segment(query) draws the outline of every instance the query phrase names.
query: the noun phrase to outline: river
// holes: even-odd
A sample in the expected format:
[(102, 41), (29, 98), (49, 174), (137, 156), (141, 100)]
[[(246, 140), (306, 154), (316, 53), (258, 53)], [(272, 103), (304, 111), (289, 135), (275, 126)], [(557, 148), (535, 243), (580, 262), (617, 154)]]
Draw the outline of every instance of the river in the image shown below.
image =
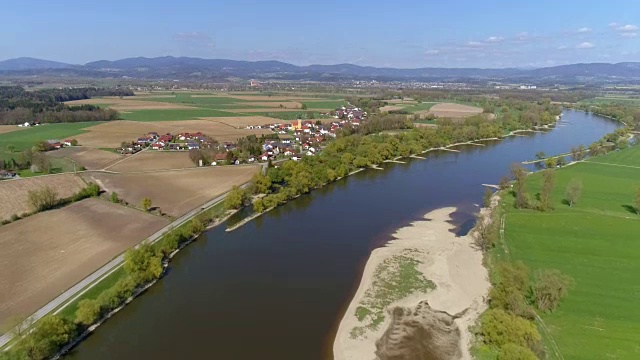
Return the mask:
[(384, 171), (366, 170), (301, 197), (229, 233), (221, 227), (210, 230), (178, 254), (171, 263), (169, 273), (147, 292), (100, 327), (66, 357), (72, 359), (195, 359), (208, 358), (231, 359), (328, 359), (332, 357), (332, 346), (337, 326), (359, 283), (362, 271), (371, 250), (384, 244), (395, 230), (421, 217), (430, 210), (452, 205), (459, 209), (453, 217), (460, 233), (469, 229), (484, 193), (483, 183), (497, 184), (500, 177), (507, 173), (511, 164), (533, 159), (537, 151), (553, 154), (568, 152), (572, 146), (590, 144), (619, 126), (609, 119), (566, 109), (558, 127), (548, 132), (510, 137), (502, 141), (485, 142), (486, 146), (457, 146), (461, 153), (438, 151), (425, 154), (426, 160), (403, 159), (407, 164), (383, 163)]

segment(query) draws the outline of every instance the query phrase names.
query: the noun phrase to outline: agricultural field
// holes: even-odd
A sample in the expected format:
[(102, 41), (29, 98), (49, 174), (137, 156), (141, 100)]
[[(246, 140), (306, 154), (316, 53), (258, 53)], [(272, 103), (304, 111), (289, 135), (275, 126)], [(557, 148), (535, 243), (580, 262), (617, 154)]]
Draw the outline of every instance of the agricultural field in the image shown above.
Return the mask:
[(0, 181), (0, 212), (0, 220), (8, 219), (14, 214), (19, 215), (32, 211), (28, 201), (28, 192), (31, 190), (37, 190), (47, 186), (53, 188), (57, 193), (59, 198), (66, 198), (73, 195), (86, 186), (86, 183), (79, 177), (72, 174), (59, 174), (21, 179)]
[(14, 127), (23, 130), (0, 133), (0, 159), (7, 159), (19, 155), (8, 151), (8, 146), (13, 146), (16, 152), (31, 148), (36, 142), (53, 139), (62, 140), (82, 134), (87, 127), (94, 126), (101, 122), (84, 122), (80, 123), (44, 124), (36, 127), (22, 128)]
[(220, 117), (243, 116), (242, 114), (217, 110), (200, 108), (194, 108), (192, 109), (184, 110), (179, 109), (159, 110), (143, 110), (126, 112), (122, 112), (121, 116), (124, 120), (128, 120), (144, 122), (175, 121), (178, 120), (193, 120), (202, 117)]
[[(478, 107), (472, 106), (453, 103), (440, 103), (432, 105), (428, 110), (416, 111), (416, 113), (421, 114), (432, 114), (437, 117), (456, 118), (460, 118), (480, 114), (483, 112), (483, 109)], [(430, 103), (426, 103), (425, 106), (426, 106)]]
[(20, 127), (13, 125), (0, 125), (0, 134), (2, 134), (14, 131), (27, 129), (26, 128)]
[(58, 158), (65, 159), (69, 159), (73, 161), (89, 170), (95, 170), (102, 169), (111, 164), (123, 158), (123, 156), (114, 152), (90, 147), (77, 146), (75, 147), (67, 147), (46, 153), (50, 158), (54, 159)]
[[(40, 213), (4, 226), (0, 226), (0, 246), (3, 250), (0, 254), (0, 294), (0, 324), (4, 324), (11, 316), (30, 314), (113, 258), (168, 224), (166, 219), (102, 200), (93, 198), (83, 200), (63, 208)], [(119, 229), (116, 237), (113, 229)]]
[[(555, 187), (552, 196), (554, 210), (549, 212), (537, 212), (529, 210), (515, 210), (508, 199), (505, 232), (506, 250), (500, 256), (523, 261), (532, 269), (557, 269), (571, 276), (576, 283), (555, 312), (541, 315), (553, 338), (557, 343), (563, 357), (569, 359), (636, 359), (640, 357), (640, 311), (636, 305), (640, 290), (637, 275), (640, 271), (640, 244), (637, 240), (640, 229), (640, 216), (634, 211), (634, 199), (640, 186), (640, 146), (594, 158), (556, 171)], [(583, 183), (582, 195), (572, 209), (563, 201), (566, 185), (573, 179), (579, 179)], [(541, 190), (541, 174), (534, 174), (527, 179), (529, 193), (534, 194)]]
[(96, 182), (104, 190), (108, 192), (117, 192), (120, 198), (135, 206), (139, 206), (143, 198), (148, 198), (152, 200), (153, 207), (157, 207), (163, 212), (173, 216), (178, 217), (199, 206), (230, 189), (234, 185), (240, 185), (250, 180), (261, 168), (257, 165), (239, 166), (209, 167), (149, 173), (128, 173), (115, 174), (95, 172), (87, 172), (82, 175), (88, 181)]
[(105, 105), (114, 110), (121, 112), (125, 112), (141, 110), (159, 110), (182, 109), (190, 110), (194, 107), (178, 104), (174, 104), (166, 102), (154, 101), (148, 101), (136, 100), (132, 98), (104, 97), (106, 98), (101, 98), (78, 100), (65, 102), (66, 105), (72, 106), (76, 106), (89, 104), (96, 105)]
[(163, 151), (147, 150), (134, 155), (129, 156), (121, 161), (112, 166), (107, 168), (110, 171), (125, 173), (130, 172), (137, 172), (176, 169), (193, 168), (197, 166), (190, 160), (188, 152), (180, 151)]

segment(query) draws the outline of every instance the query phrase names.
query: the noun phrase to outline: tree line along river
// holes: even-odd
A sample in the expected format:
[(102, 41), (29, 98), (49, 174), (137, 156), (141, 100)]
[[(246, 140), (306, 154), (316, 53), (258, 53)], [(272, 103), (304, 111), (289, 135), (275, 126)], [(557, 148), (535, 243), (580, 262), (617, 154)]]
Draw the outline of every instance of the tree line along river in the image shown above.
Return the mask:
[(145, 294), (134, 301), (100, 327), (66, 357), (72, 359), (194, 359), (205, 358), (238, 359), (332, 359), (332, 346), (338, 323), (358, 286), (364, 265), (372, 249), (384, 245), (395, 229), (406, 225), (432, 210), (447, 206), (458, 207), (453, 219), (461, 234), (470, 228), (484, 192), (483, 183), (496, 184), (513, 163), (534, 159), (536, 152), (542, 151), (549, 155), (569, 152), (571, 147), (581, 144), (588, 145), (620, 126), (612, 120), (578, 111), (565, 110), (558, 127), (545, 133), (531, 133), (525, 136), (513, 136), (500, 141), (483, 142), (486, 146), (456, 146), (460, 152), (436, 151), (424, 154), (425, 159), (402, 159), (406, 164), (384, 163), (385, 171), (367, 170), (336, 182), (292, 201), (252, 221), (232, 232), (224, 232), (224, 225), (210, 230), (176, 256), (167, 275)]

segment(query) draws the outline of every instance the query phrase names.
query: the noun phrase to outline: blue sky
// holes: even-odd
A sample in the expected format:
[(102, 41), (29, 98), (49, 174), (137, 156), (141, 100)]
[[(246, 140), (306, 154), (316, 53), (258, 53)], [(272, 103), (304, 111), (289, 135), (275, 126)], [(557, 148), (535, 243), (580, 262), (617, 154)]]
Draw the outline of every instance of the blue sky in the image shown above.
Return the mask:
[(581, 62), (607, 62), (640, 61), (640, 1), (546, 1), (449, 0), (445, 1), (337, 1), (272, 1), (138, 0), (98, 2), (80, 1), (21, 0), (3, 2), (0, 26), (0, 59), (28, 56), (78, 64), (101, 59), (113, 60), (127, 57), (144, 56), (150, 57), (170, 55), (249, 60), (279, 60), (300, 65), (348, 63), (363, 65), (401, 67), (539, 67)]

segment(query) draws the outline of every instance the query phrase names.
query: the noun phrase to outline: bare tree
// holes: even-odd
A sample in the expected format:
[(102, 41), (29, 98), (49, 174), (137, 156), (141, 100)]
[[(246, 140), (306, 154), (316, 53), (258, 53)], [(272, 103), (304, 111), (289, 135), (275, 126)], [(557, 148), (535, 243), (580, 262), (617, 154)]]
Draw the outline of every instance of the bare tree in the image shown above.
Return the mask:
[(566, 200), (571, 208), (577, 202), (581, 195), (582, 189), (582, 182), (578, 179), (572, 179), (569, 183), (566, 188), (565, 193)]

